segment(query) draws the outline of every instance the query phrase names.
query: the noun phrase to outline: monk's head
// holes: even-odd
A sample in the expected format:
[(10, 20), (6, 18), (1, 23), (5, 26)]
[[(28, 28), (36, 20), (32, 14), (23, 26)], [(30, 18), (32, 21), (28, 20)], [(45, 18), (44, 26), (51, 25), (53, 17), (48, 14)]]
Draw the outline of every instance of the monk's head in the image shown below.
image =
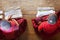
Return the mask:
[(55, 14), (50, 14), (48, 17), (48, 23), (51, 24), (55, 24), (57, 21), (57, 15)]
[(2, 20), (0, 25), (1, 25), (2, 30), (9, 30), (11, 26), (9, 22), (5, 20)]

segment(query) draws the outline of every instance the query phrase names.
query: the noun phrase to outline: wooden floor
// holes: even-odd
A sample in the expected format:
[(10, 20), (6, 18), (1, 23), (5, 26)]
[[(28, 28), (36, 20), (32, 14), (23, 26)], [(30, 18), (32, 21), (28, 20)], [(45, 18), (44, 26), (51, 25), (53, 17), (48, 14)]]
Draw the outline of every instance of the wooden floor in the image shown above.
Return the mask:
[[(24, 15), (24, 18), (27, 19), (28, 25), (25, 32), (16, 40), (42, 40), (42, 38), (37, 36), (37, 34), (36, 34), (32, 25), (31, 19), (36, 17), (34, 16), (36, 15)], [(57, 34), (50, 39), (51, 40), (60, 40), (60, 33)]]
[[(32, 25), (31, 19), (36, 17), (35, 16), (35, 15), (37, 11), (37, 7), (41, 7), (39, 6), (43, 7), (46, 6), (44, 7), (48, 6), (55, 7), (56, 10), (60, 10), (60, 0), (0, 0), (0, 7), (2, 5), (5, 10), (7, 10), (13, 7), (13, 8), (17, 6), (17, 7), (21, 7), (23, 15), (23, 18), (27, 19), (28, 26), (27, 27), (24, 33), (18, 38), (16, 39), (19, 40), (42, 40), (42, 38), (37, 36), (37, 34), (36, 34)], [(53, 38), (52, 36), (51, 40), (60, 40), (60, 33), (56, 34)], [(24, 16), (24, 14), (25, 14), (25, 15)], [(27, 14), (28, 14), (28, 15), (27, 16)]]
[(34, 29), (32, 25), (31, 19), (36, 17), (34, 16), (36, 15), (24, 15), (24, 18), (26, 18), (28, 23), (28, 25), (26, 29), (26, 30), (23, 35), (20, 35), (22, 36), (18, 39), (23, 40), (40, 40), (36, 34), (35, 33)]

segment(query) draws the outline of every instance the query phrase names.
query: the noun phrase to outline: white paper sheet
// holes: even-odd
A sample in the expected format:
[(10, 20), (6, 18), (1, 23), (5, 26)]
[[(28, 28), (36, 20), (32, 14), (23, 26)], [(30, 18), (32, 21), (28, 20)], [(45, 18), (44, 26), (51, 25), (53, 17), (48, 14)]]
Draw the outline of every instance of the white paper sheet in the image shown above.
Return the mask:
[(3, 15), (0, 15), (0, 19), (4, 18), (3, 17)]
[(10, 10), (5, 12), (5, 19), (8, 19), (8, 16), (13, 15), (11, 18), (18, 18), (22, 17), (22, 14), (21, 9), (18, 9), (14, 10)]
[(41, 7), (39, 8), (38, 8), (37, 12), (36, 17), (40, 17), (45, 15), (49, 15), (50, 14), (55, 13), (54, 8), (52, 7)]
[(1, 20), (3, 17), (3, 15), (2, 16), (1, 14), (3, 14), (3, 12), (4, 11), (0, 10), (0, 18)]
[(0, 14), (4, 13), (2, 12), (4, 11), (0, 10)]

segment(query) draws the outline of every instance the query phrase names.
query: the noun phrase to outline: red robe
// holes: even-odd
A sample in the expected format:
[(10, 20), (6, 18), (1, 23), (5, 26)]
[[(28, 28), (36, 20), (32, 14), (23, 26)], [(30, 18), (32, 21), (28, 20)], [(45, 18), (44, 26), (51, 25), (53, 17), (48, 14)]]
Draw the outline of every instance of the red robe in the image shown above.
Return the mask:
[[(52, 33), (56, 30), (58, 29), (56, 28), (60, 28), (60, 11), (59, 11), (54, 14), (56, 14), (58, 18), (56, 23), (52, 25), (50, 24), (46, 21), (42, 22), (38, 27), (38, 31), (41, 31), (42, 30), (47, 33)], [(43, 18), (43, 20), (44, 20), (44, 19)]]
[(41, 31), (42, 30), (46, 33), (53, 33), (58, 27), (58, 21), (57, 23), (52, 25), (53, 24), (49, 24), (46, 20), (45, 22), (42, 22), (38, 27), (38, 31)]
[(11, 20), (12, 21), (9, 21), (11, 25), (11, 28), (8, 30), (2, 30), (0, 27), (0, 31), (1, 29), (3, 33), (3, 36), (4, 34), (6, 38), (9, 39), (13, 39), (18, 36), (15, 36), (18, 34), (14, 34), (16, 33), (14, 32), (19, 30), (19, 28), (15, 22)]

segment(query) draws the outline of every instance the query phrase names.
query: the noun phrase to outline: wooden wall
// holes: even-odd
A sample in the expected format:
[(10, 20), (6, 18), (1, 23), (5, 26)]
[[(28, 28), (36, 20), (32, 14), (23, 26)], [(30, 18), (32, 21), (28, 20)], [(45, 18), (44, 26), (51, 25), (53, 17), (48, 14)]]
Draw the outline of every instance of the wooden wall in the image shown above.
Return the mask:
[[(22, 36), (21, 34), (21, 37), (17, 40), (42, 40), (42, 38), (39, 38), (36, 34), (32, 25), (31, 19), (36, 17), (35, 16), (35, 15), (37, 11), (37, 7), (41, 7), (48, 6), (55, 7), (56, 10), (60, 10), (60, 0), (0, 0), (0, 6), (1, 6), (6, 10), (11, 9), (13, 7), (17, 8), (15, 7), (21, 7), (23, 15), (25, 16), (23, 16), (26, 20), (27, 18), (28, 25), (26, 30)], [(53, 37), (52, 38), (51, 40), (60, 40), (60, 34), (59, 33), (57, 34)]]

